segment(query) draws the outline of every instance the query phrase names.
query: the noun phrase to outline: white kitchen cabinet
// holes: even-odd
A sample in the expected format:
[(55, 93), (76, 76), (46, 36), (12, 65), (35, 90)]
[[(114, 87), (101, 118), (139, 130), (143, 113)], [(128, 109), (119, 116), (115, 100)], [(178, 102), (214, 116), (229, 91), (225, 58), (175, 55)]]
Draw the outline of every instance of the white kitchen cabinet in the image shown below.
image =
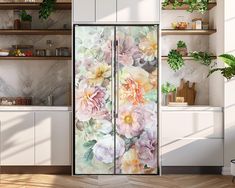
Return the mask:
[(223, 138), (223, 112), (221, 111), (163, 111), (162, 114), (162, 137), (167, 138)]
[(34, 165), (34, 113), (32, 112), (0, 112), (1, 132), (1, 165)]
[(74, 22), (95, 22), (95, 7), (96, 3), (95, 0), (73, 0), (73, 17)]
[(71, 112), (35, 112), (35, 165), (71, 165), (71, 137)]
[(160, 19), (160, 4), (159, 0), (117, 0), (117, 21), (120, 22), (158, 22)]
[(111, 22), (116, 22), (116, 0), (96, 0), (96, 21), (99, 22), (106, 22), (104, 21)]
[(179, 139), (181, 140), (176, 140), (162, 147), (162, 165), (165, 166), (223, 166), (223, 139)]

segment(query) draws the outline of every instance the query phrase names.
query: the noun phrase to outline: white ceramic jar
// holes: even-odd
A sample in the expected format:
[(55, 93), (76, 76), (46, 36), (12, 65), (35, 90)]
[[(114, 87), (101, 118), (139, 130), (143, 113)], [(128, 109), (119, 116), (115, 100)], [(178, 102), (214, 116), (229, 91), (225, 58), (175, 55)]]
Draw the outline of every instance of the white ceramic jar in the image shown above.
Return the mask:
[(233, 183), (235, 179), (235, 159), (233, 160), (231, 160), (231, 174), (233, 177)]

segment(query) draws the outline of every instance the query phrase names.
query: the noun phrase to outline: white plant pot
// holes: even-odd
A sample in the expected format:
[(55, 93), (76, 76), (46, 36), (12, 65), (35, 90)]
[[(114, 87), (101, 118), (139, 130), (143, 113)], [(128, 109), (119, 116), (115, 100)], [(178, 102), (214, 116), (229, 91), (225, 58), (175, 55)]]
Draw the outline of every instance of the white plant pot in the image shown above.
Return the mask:
[(235, 176), (235, 159), (233, 160), (231, 160), (231, 175), (234, 176)]

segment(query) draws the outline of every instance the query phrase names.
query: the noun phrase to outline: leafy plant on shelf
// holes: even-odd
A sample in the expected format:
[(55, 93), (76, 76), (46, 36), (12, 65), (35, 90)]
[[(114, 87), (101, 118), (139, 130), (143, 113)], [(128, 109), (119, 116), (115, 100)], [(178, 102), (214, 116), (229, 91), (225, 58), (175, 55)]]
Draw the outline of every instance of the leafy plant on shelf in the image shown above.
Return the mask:
[(19, 14), (21, 21), (30, 21), (31, 23), (32, 19), (32, 16), (28, 14), (27, 14), (26, 10), (22, 10)]
[(223, 61), (225, 65), (227, 65), (226, 67), (222, 68), (215, 68), (211, 70), (210, 71), (208, 75), (209, 76), (215, 72), (218, 71), (220, 71), (223, 76), (227, 79), (229, 80), (235, 76), (235, 56), (228, 54), (223, 54), (218, 57)]
[(40, 19), (44, 19), (44, 20), (48, 19), (48, 18), (54, 10), (55, 10), (56, 0), (43, 0), (41, 4), (40, 3), (39, 16)]
[(193, 11), (197, 11), (201, 13), (203, 13), (208, 10), (208, 6), (209, 0), (164, 0), (162, 4), (163, 8), (169, 5), (172, 5), (173, 9), (177, 9), (175, 8), (180, 7), (184, 5), (188, 5), (189, 9), (188, 7), (187, 11), (192, 13)]
[(178, 40), (177, 47), (178, 48), (187, 48), (187, 46), (185, 42), (180, 40), (179, 42)]
[(176, 92), (176, 86), (173, 85), (168, 82), (166, 84), (162, 84), (161, 90), (163, 94), (168, 94), (172, 92)]
[(199, 52), (197, 51), (195, 51), (193, 52), (190, 53), (191, 58), (192, 56), (194, 60), (199, 62), (204, 65), (209, 66), (211, 65), (212, 61), (212, 55), (211, 53), (199, 51)]
[(177, 50), (173, 49), (169, 52), (168, 56), (168, 60), (167, 61), (171, 69), (175, 71), (179, 70), (184, 64), (184, 61), (182, 56)]

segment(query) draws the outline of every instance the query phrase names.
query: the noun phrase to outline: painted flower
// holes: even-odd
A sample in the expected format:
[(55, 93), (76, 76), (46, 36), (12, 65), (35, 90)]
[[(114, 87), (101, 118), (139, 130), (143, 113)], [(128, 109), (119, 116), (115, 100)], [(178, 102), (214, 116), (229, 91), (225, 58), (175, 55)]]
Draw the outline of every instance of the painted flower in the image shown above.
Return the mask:
[(127, 138), (131, 138), (135, 136), (137, 136), (141, 134), (144, 128), (145, 122), (145, 112), (143, 109), (129, 105), (122, 105), (119, 111), (119, 116), (117, 120), (117, 131), (120, 135), (124, 135)]
[(97, 63), (91, 70), (88, 74), (87, 79), (88, 77), (88, 82), (92, 85), (101, 85), (105, 79), (110, 77), (111, 75), (111, 66), (105, 63)]
[(137, 152), (142, 164), (146, 164), (148, 167), (152, 168), (156, 168), (157, 166), (157, 159), (156, 152), (157, 142), (156, 127), (152, 127), (152, 129), (148, 129), (142, 133), (139, 139), (136, 143)]
[(108, 134), (109, 133), (113, 130), (112, 123), (110, 121), (103, 119), (99, 120), (96, 121), (94, 126), (95, 130), (104, 134)]
[(129, 150), (123, 155), (121, 163), (121, 169), (122, 173), (127, 174), (137, 174), (142, 173), (143, 166), (140, 161), (138, 157), (137, 151), (133, 148)]
[(158, 54), (157, 47), (158, 49), (157, 42), (157, 36), (156, 32), (151, 31), (153, 32), (148, 33), (146, 37), (142, 39), (140, 43), (139, 44), (139, 49), (141, 50), (143, 54), (143, 58), (148, 61), (150, 61), (154, 60), (155, 57), (157, 57), (157, 52)]
[(100, 119), (106, 115), (107, 115), (107, 111), (105, 108), (105, 100), (107, 97), (104, 88), (96, 86), (97, 87), (91, 87), (84, 83), (80, 83), (79, 89), (77, 90), (76, 91), (76, 118), (77, 116), (80, 121), (87, 121), (91, 118), (97, 119), (96, 118)]
[[(107, 135), (102, 138), (103, 139), (98, 140), (96, 144), (94, 145), (93, 150), (94, 155), (97, 160), (102, 162), (105, 163), (112, 163), (114, 159), (114, 136), (110, 135)], [(122, 156), (125, 150), (125, 145), (124, 140), (117, 136), (116, 137), (116, 157)]]
[(153, 86), (151, 84), (149, 78), (149, 73), (139, 67), (127, 66), (123, 68), (121, 77), (120, 96), (121, 102), (130, 102), (134, 105), (142, 104), (145, 102), (144, 98), (144, 94), (152, 89)]
[(134, 61), (132, 55), (138, 50), (137, 47), (134, 42), (133, 38), (131, 36), (127, 36), (120, 33), (119, 32), (117, 38), (119, 43), (118, 46), (118, 62), (124, 65), (132, 65)]

